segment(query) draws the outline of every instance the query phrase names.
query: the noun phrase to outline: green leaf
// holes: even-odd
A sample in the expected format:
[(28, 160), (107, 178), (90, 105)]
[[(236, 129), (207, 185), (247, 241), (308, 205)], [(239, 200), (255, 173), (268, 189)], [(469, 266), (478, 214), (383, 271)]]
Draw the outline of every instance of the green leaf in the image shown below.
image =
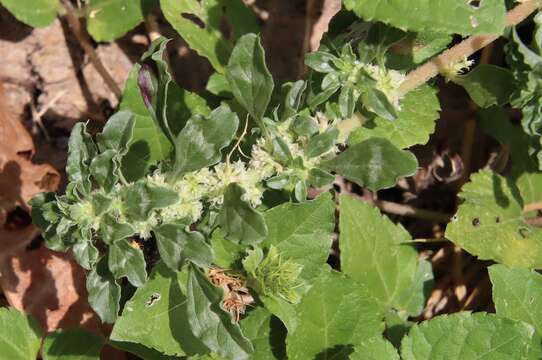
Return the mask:
[(436, 90), (428, 85), (424, 85), (413, 91), (408, 93), (405, 98), (401, 101), (401, 108), (396, 119), (392, 121), (379, 117), (364, 124), (353, 132), (348, 139), (348, 144), (353, 145), (374, 137), (386, 138), (396, 146), (403, 149), (410, 147), (417, 144), (426, 144), (434, 130), (435, 122), (439, 117), (440, 106), (439, 101), (436, 95)]
[(245, 191), (237, 183), (231, 183), (226, 189), (224, 193), (224, 201), (218, 216), (218, 220), (221, 228), (224, 232), (227, 239), (235, 243), (247, 245), (261, 242), (267, 236), (268, 232), (264, 217), (248, 203), (241, 199)]
[(234, 268), (236, 263), (240, 263), (241, 259), (245, 254), (245, 246), (233, 243), (225, 238), (223, 232), (218, 228), (213, 231), (211, 238), (211, 244), (215, 257), (213, 263), (218, 266), (224, 268)]
[(498, 66), (487, 64), (481, 64), (476, 67), (466, 75), (459, 75), (453, 78), (452, 81), (464, 87), (473, 101), (480, 107), (485, 108), (494, 105), (502, 106), (509, 102), (512, 94), (515, 90), (514, 81), (514, 77), (510, 70)]
[(206, 57), (217, 72), (224, 73), (224, 68), (231, 50), (231, 46), (223, 37), (219, 29), (221, 18), (219, 1), (215, 0), (210, 0), (203, 2), (196, 0), (187, 0), (183, 1), (171, 0), (161, 0), (160, 5), (162, 12), (167, 20), (189, 45), (194, 50), (200, 55)]
[(471, 176), (471, 182), (464, 185), (459, 196), (464, 199), (452, 221), (446, 228), (446, 238), (482, 260), (489, 259), (511, 266), (538, 268), (542, 268), (542, 231), (526, 223), (522, 210), (522, 202), (517, 193), (517, 189), (509, 184), (507, 180), (499, 175), (486, 171), (481, 171)]
[(305, 64), (312, 69), (318, 72), (323, 73), (329, 73), (337, 71), (339, 69), (333, 64), (339, 60), (336, 56), (326, 51), (315, 51), (306, 54), (304, 60)]
[[(383, 311), (393, 308), (400, 310), (407, 310), (400, 307), (398, 301), (399, 296), (406, 291), (410, 290), (416, 274), (418, 253), (413, 247), (405, 243), (411, 240), (409, 233), (400, 225), (395, 225), (385, 216), (381, 215), (379, 209), (369, 204), (343, 194), (340, 199), (340, 236), (341, 270), (355, 280), (364, 285), (370, 293), (381, 305)], [(409, 315), (417, 316), (418, 312)]]
[(381, 0), (345, 0), (344, 4), (347, 9), (352, 10), (366, 21), (380, 21), (401, 29), (419, 32), (429, 31), (445, 33), (455, 33), (463, 35), (480, 34), (502, 34), (506, 23), (504, 2), (497, 0), (487, 0), (480, 2), (478, 6), (472, 4), (468, 1), (428, 0), (401, 0), (397, 1)]
[(74, 125), (71, 133), (68, 146), (68, 151), (69, 155), (67, 160), (66, 171), (68, 175), (68, 180), (76, 184), (76, 189), (84, 194), (88, 194), (91, 190), (91, 186), (89, 178), (90, 174), (89, 168), (91, 161), (95, 156), (97, 151), (96, 147), (91, 137), (86, 130), (86, 125), (83, 123), (78, 123)]
[(103, 322), (110, 323), (114, 323), (117, 318), (117, 315), (119, 311), (119, 306), (121, 291), (120, 287), (116, 282), (113, 276), (107, 267), (107, 259), (104, 257), (99, 261), (97, 265), (87, 276), (86, 286), (88, 294), (88, 301), (92, 308), (98, 315)]
[(80, 239), (73, 245), (72, 250), (75, 259), (84, 269), (90, 270), (94, 265), (97, 261), (99, 256), (99, 252), (90, 239)]
[(274, 81), (265, 63), (265, 53), (258, 36), (254, 34), (248, 34), (241, 37), (238, 41), (230, 57), (225, 74), (235, 98), (257, 121), (261, 122), (270, 101), (274, 86)]
[(150, 165), (167, 158), (172, 149), (172, 145), (160, 128), (154, 121), (151, 115), (145, 105), (138, 86), (138, 75), (141, 68), (140, 64), (135, 64), (126, 81), (125, 87), (119, 108), (122, 110), (128, 110), (134, 114), (134, 122), (133, 135), (129, 145), (129, 150), (127, 154), (123, 159), (123, 172), (128, 180), (136, 180), (144, 175), (147, 169)]
[(41, 343), (42, 331), (38, 323), (30, 317), (13, 308), (8, 308), (4, 307), (0, 309), (0, 342), (1, 354), (3, 358), (11, 360), (36, 360)]
[(145, 1), (122, 0), (91, 0), (86, 8), (87, 12), (86, 17), (88, 31), (96, 41), (112, 41), (122, 36), (143, 21), (144, 16), (142, 6)]
[(343, 274), (330, 270), (325, 270), (314, 280), (313, 285), (297, 308), (298, 326), (287, 335), (287, 349), (288, 359), (292, 360), (321, 358), (326, 359), (335, 357), (339, 359), (345, 358), (341, 353), (347, 351), (353, 345), (381, 334), (383, 330), (382, 315), (375, 300), (371, 298), (365, 287), (358, 284)]
[(128, 280), (133, 286), (138, 287), (143, 286), (147, 279), (146, 265), (143, 253), (137, 245), (132, 245), (130, 240), (123, 239), (115, 242), (109, 246), (108, 261), (108, 266), (115, 279), (122, 278), (126, 276)]
[(391, 343), (380, 336), (376, 336), (363, 342), (355, 347), (355, 352), (348, 358), (351, 360), (400, 360), (399, 356), (397, 351)]
[[(381, 91), (377, 89), (373, 88), (368, 88), (362, 95), (362, 101), (366, 108), (370, 111), (375, 113), (380, 117), (389, 121), (395, 121), (398, 115), (397, 111), (393, 105), (389, 101), (387, 96)], [(353, 106), (350, 113), (349, 112), (349, 116), (353, 111)], [(342, 116), (345, 116), (344, 111)]]
[(530, 325), (500, 318), (493, 314), (463, 312), (450, 315), (441, 315), (417, 325), (413, 326), (408, 335), (403, 339), (401, 347), (401, 357), (405, 360), (428, 360), (436, 359), (461, 360), (482, 359), (486, 360), (531, 359), (539, 359), (541, 354), (540, 347), (540, 337), (536, 335), (534, 328)]
[(303, 80), (299, 80), (292, 83), (287, 83), (282, 86), (283, 91), (287, 90), (286, 95), (284, 101), (284, 108), (280, 118), (286, 119), (296, 114), (302, 105), (303, 97), (305, 91), (307, 87), (307, 82)]
[(414, 175), (416, 172), (418, 164), (416, 157), (409, 151), (401, 150), (396, 147), (388, 140), (381, 138), (372, 138), (349, 147), (346, 151), (331, 159), (322, 163), (321, 166), (330, 170), (334, 171), (348, 179), (355, 182), (362, 187), (366, 187), (374, 191), (394, 186), (399, 178)]
[(59, 0), (0, 0), (1, 4), (20, 21), (33, 27), (44, 27), (50, 25), (55, 19), (57, 15), (57, 11), (60, 7)]
[(489, 273), (492, 284), (493, 298), (495, 305), (497, 315), (503, 317), (532, 324), (536, 329), (539, 334), (542, 334), (542, 275), (532, 270), (517, 268), (508, 268), (503, 265), (498, 264), (489, 267)]
[(408, 288), (403, 289), (398, 295), (395, 302), (395, 308), (401, 312), (401, 315), (404, 315), (403, 310), (407, 314), (420, 314), (423, 310), (433, 287), (434, 279), (432, 265), (431, 261), (424, 259), (419, 259), (417, 265), (413, 280)]
[(205, 241), (204, 237), (198, 232), (185, 231), (186, 226), (174, 224), (165, 224), (154, 230), (156, 238), (158, 250), (161, 258), (168, 267), (174, 271), (179, 271), (186, 260), (189, 260), (201, 267), (209, 266), (213, 260), (214, 255), (213, 250)]
[(314, 168), (309, 171), (309, 176), (307, 180), (310, 185), (317, 188), (325, 186), (332, 183), (335, 179), (335, 176), (321, 169), (317, 168)]
[(135, 115), (129, 111), (124, 110), (116, 113), (109, 118), (101, 133), (97, 135), (97, 140), (98, 146), (102, 152), (108, 149), (115, 150), (123, 155), (127, 152), (129, 143), (131, 143), (135, 124)]
[(174, 169), (176, 176), (218, 163), (222, 157), (221, 150), (230, 144), (237, 130), (239, 121), (237, 115), (230, 110), (227, 106), (221, 106), (214, 110), (207, 119), (196, 117), (191, 118), (175, 140), (176, 150)]
[(120, 350), (133, 354), (137, 356), (143, 360), (179, 360), (182, 358), (165, 355), (154, 349), (138, 344), (130, 342), (116, 341), (109, 340), (108, 345)]
[(332, 200), (331, 194), (325, 192), (314, 200), (299, 204), (289, 203), (283, 204), (273, 208), (264, 213), (265, 221), (268, 227), (268, 235), (262, 245), (266, 247), (274, 245), (285, 259), (290, 259), (303, 266), (301, 277), (310, 281), (320, 273), (322, 265), (326, 263), (331, 246), (331, 237), (335, 226), (334, 222), (335, 204)]
[(42, 353), (43, 355), (43, 360), (100, 360), (100, 353), (105, 342), (105, 339), (87, 330), (80, 328), (74, 328), (72, 329), (58, 330), (48, 335), (44, 341)]
[(187, 298), (181, 291), (180, 280), (180, 273), (171, 272), (163, 263), (159, 262), (155, 267), (149, 279), (143, 287), (139, 288), (125, 306), (122, 314), (115, 324), (110, 337), (112, 340), (140, 344), (148, 348), (157, 350), (167, 355), (178, 356), (208, 353), (208, 349), (191, 332), (187, 316)]
[(109, 192), (113, 187), (118, 180), (117, 169), (117, 164), (115, 161), (118, 156), (117, 151), (113, 150), (106, 150), (106, 151), (94, 157), (91, 162), (90, 167), (90, 172), (93, 178), (100, 187), (102, 187), (105, 191)]
[(121, 195), (124, 207), (124, 214), (131, 219), (145, 221), (148, 217), (151, 211), (157, 209), (166, 207), (175, 203), (178, 201), (178, 193), (168, 188), (154, 185), (142, 180), (133, 184), (123, 189)]
[(517, 179), (516, 184), (521, 191), (521, 195), (524, 205), (542, 202), (542, 173), (538, 172), (536, 173), (524, 173)]
[(135, 230), (133, 226), (127, 223), (122, 223), (118, 221), (115, 217), (110, 214), (106, 214), (100, 219), (100, 224), (99, 231), (100, 237), (106, 244), (110, 245), (116, 241), (124, 239), (135, 234)]
[(328, 129), (324, 132), (320, 134), (313, 136), (309, 141), (306, 147), (305, 151), (305, 155), (310, 158), (320, 156), (328, 151), (334, 146), (336, 141), (339, 134), (338, 129), (334, 127)]
[(205, 276), (201, 271), (190, 265), (189, 270), (187, 286), (187, 311), (189, 323), (194, 334), (198, 338), (213, 351), (224, 357), (234, 359), (248, 359), (254, 351), (252, 344), (243, 334), (238, 324), (232, 323), (231, 315), (223, 310), (220, 306), (223, 296), (223, 291), (220, 287), (215, 287)]
[(240, 326), (246, 337), (250, 339), (254, 347), (254, 352), (251, 356), (251, 360), (264, 360), (285, 359), (285, 349), (284, 338), (286, 334), (285, 330), (281, 323), (272, 317), (272, 314), (264, 308), (258, 307), (248, 313), (240, 322)]

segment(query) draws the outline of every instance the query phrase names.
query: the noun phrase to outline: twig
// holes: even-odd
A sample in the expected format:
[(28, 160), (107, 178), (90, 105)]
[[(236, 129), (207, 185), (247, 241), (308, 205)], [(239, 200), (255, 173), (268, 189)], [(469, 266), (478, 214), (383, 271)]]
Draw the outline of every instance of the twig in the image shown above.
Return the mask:
[[(472, 36), (459, 43), (408, 74), (405, 80), (400, 87), (400, 91), (404, 94), (415, 89), (425, 83), (430, 79), (434, 77), (451, 64), (471, 55), (477, 51), (487, 46), (500, 37), (499, 33), (487, 35)], [(507, 26), (513, 26), (518, 24), (538, 9), (540, 5), (539, 0), (531, 0), (523, 2), (507, 13)]]
[(62, 2), (66, 12), (65, 16), (76, 38), (88, 57), (109, 88), (119, 100), (122, 94), (121, 90), (118, 86), (101, 61), (94, 49), (86, 33), (83, 28), (79, 19), (76, 15), (72, 4), (67, 0), (63, 0)]
[(542, 202), (533, 202), (535, 203), (530, 203), (525, 205), (523, 209), (523, 211), (524, 213), (533, 211), (542, 210)]
[(392, 202), (381, 200), (374, 200), (373, 204), (383, 211), (392, 214), (416, 218), (423, 220), (426, 220), (447, 223), (451, 219), (452, 215), (437, 212), (423, 209), (416, 208), (409, 205), (400, 204)]

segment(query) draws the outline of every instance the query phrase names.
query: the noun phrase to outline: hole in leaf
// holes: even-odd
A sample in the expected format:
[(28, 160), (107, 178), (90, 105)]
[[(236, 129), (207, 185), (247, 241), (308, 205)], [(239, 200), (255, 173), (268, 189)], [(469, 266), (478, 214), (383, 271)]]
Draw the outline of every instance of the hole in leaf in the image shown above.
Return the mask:
[(153, 293), (149, 298), (145, 304), (145, 307), (148, 308), (152, 306), (157, 302), (160, 300), (161, 296), (159, 293)]
[(181, 16), (186, 19), (192, 22), (200, 28), (204, 30), (206, 26), (202, 19), (195, 15), (196, 14), (188, 13), (181, 13)]
[(470, 0), (468, 3), (472, 8), (476, 10), (479, 9), (482, 3), (482, 0)]
[(495, 220), (496, 223), (500, 223), (500, 217), (497, 216)]
[(480, 225), (480, 219), (478, 218), (474, 218), (472, 221), (472, 225), (476, 227)]

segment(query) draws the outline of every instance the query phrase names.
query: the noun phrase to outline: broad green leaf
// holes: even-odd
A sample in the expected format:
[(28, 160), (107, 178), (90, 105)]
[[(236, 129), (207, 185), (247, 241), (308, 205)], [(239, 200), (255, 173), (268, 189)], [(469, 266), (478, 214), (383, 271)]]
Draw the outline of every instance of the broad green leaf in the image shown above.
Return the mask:
[(115, 279), (118, 279), (126, 276), (128, 280), (133, 286), (138, 287), (143, 286), (147, 279), (146, 265), (143, 253), (136, 243), (131, 243), (131, 240), (124, 239), (115, 242), (109, 246), (108, 261), (108, 266)]
[(164, 187), (153, 185), (143, 180), (142, 180), (122, 189), (121, 197), (124, 207), (123, 209), (126, 216), (131, 219), (136, 220), (145, 221), (152, 210), (166, 207), (175, 203), (178, 201), (178, 194), (174, 190)]
[(96, 41), (112, 41), (122, 36), (143, 21), (144, 16), (143, 11), (143, 5), (146, 1), (120, 0), (91, 0), (86, 8), (87, 12), (86, 16), (87, 24), (87, 28), (89, 32)]
[(33, 27), (45, 27), (52, 23), (55, 19), (58, 11), (60, 7), (59, 0), (0, 0), (0, 4), (1, 4), (20, 21)]
[(448, 47), (452, 40), (452, 36), (448, 34), (429, 31), (430, 32), (415, 33), (411, 33), (401, 42), (399, 46), (401, 50), (398, 52), (389, 52), (386, 54), (387, 58), (387, 62), (386, 64), (388, 68), (406, 70), (414, 68), (417, 65), (436, 55)]
[(84, 194), (88, 194), (91, 190), (91, 186), (89, 178), (90, 174), (89, 168), (91, 161), (96, 155), (97, 149), (91, 137), (86, 130), (86, 125), (83, 123), (78, 123), (73, 127), (68, 144), (68, 151), (69, 155), (67, 160), (66, 171), (68, 175), (68, 180), (76, 184), (76, 189)]
[(401, 29), (419, 32), (430, 31), (444, 33), (455, 33), (463, 35), (480, 34), (502, 34), (506, 23), (506, 10), (504, 2), (500, 0), (485, 0), (480, 2), (439, 0), (345, 0), (344, 4), (347, 9), (352, 10), (366, 21), (380, 21)]
[(439, 101), (436, 95), (436, 90), (428, 85), (425, 85), (409, 93), (401, 102), (401, 108), (396, 119), (392, 121), (379, 117), (365, 123), (353, 132), (348, 139), (348, 144), (353, 145), (374, 137), (386, 138), (393, 144), (398, 147), (404, 149), (417, 144), (426, 144), (434, 130), (435, 122), (439, 117), (440, 106)]
[(541, 335), (542, 333), (542, 275), (533, 270), (517, 268), (508, 268), (503, 265), (498, 264), (489, 267), (489, 273), (492, 284), (493, 298), (495, 305), (497, 315), (503, 317), (532, 324)]
[(512, 94), (515, 90), (514, 78), (510, 70), (498, 66), (487, 64), (481, 64), (476, 67), (466, 75), (458, 75), (451, 80), (464, 87), (469, 94), (472, 100), (480, 107), (485, 108), (494, 105), (502, 106), (509, 102)]
[(224, 238), (224, 233), (218, 228), (213, 231), (211, 238), (211, 244), (215, 257), (213, 263), (218, 266), (224, 268), (234, 268), (234, 263), (240, 263), (241, 259), (245, 254), (245, 246), (238, 244), (236, 244)]
[(334, 55), (326, 51), (315, 51), (306, 54), (304, 59), (304, 63), (309, 67), (314, 70), (321, 73), (330, 73), (338, 70), (338, 68), (334, 65), (339, 59)]
[(124, 239), (134, 234), (136, 231), (133, 226), (127, 223), (123, 223), (118, 221), (115, 217), (110, 214), (105, 214), (100, 220), (100, 224), (99, 231), (100, 237), (106, 244), (110, 245), (116, 241)]
[(238, 41), (231, 55), (225, 74), (235, 98), (257, 121), (261, 122), (270, 101), (274, 86), (274, 81), (265, 63), (265, 53), (258, 36), (254, 34), (248, 34), (241, 37)]
[(522, 200), (518, 198), (517, 189), (509, 184), (507, 179), (488, 171), (481, 171), (471, 176), (471, 181), (463, 186), (460, 196), (463, 200), (454, 218), (446, 230), (446, 237), (465, 250), (481, 259), (491, 259), (509, 266), (536, 268), (542, 268), (542, 231), (527, 224), (522, 209)]
[(231, 93), (229, 84), (226, 78), (223, 74), (217, 72), (212, 74), (209, 78), (205, 89), (214, 95), (225, 98), (232, 98), (233, 96)]
[(213, 285), (205, 276), (201, 271), (190, 265), (189, 270), (187, 286), (187, 308), (188, 320), (195, 336), (199, 338), (202, 342), (214, 352), (229, 359), (249, 359), (254, 350), (250, 340), (245, 337), (240, 329), (239, 325), (233, 323), (230, 314), (223, 310), (220, 306), (223, 296), (223, 290)]
[(120, 350), (136, 355), (143, 360), (181, 360), (181, 358), (176, 356), (169, 356), (162, 353), (156, 350), (137, 343), (120, 341), (112, 341), (111, 338), (108, 342), (108, 345)]
[(535, 173), (524, 173), (517, 179), (516, 184), (520, 191), (524, 206), (534, 203), (538, 203), (542, 202), (542, 173), (539, 172)]
[(400, 360), (399, 356), (397, 351), (391, 343), (380, 336), (376, 336), (363, 342), (355, 347), (355, 352), (348, 358), (351, 360)]
[(227, 106), (221, 106), (213, 111), (208, 118), (196, 117), (192, 117), (187, 123), (175, 140), (176, 148), (174, 170), (176, 176), (189, 172), (201, 169), (219, 162), (222, 157), (221, 150), (230, 144), (237, 130), (239, 122), (237, 115), (230, 110)]
[(92, 308), (98, 315), (103, 322), (108, 323), (114, 323), (117, 318), (121, 293), (120, 287), (117, 283), (107, 267), (107, 258), (102, 258), (97, 265), (87, 276), (86, 286), (88, 294), (88, 301)]
[[(389, 121), (395, 121), (398, 115), (397, 110), (390, 102), (387, 96), (381, 91), (375, 88), (368, 88), (361, 96), (363, 105), (370, 111), (382, 118)], [(353, 109), (352, 107), (352, 112), (348, 112), (348, 117), (352, 115)], [(343, 117), (346, 117), (344, 111), (343, 113)]]
[(108, 149), (115, 150), (124, 155), (127, 151), (128, 144), (132, 142), (133, 133), (135, 122), (135, 115), (129, 111), (124, 110), (116, 113), (109, 118), (101, 133), (97, 135), (97, 140), (98, 146), (102, 152)]
[(409, 333), (403, 340), (401, 346), (401, 357), (405, 360), (431, 360), (435, 359), (460, 360), (499, 360), (520, 359), (524, 360), (537, 359), (542, 355), (540, 348), (540, 339), (531, 325), (506, 319), (500, 318), (494, 314), (462, 312), (450, 315), (441, 315), (417, 325), (413, 326)]
[(264, 217), (248, 203), (241, 198), (245, 191), (237, 183), (231, 183), (226, 189), (224, 195), (224, 201), (219, 213), (218, 218), (219, 224), (227, 239), (237, 244), (243, 244), (247, 245), (261, 242), (267, 236), (268, 231)]
[[(411, 240), (409, 233), (400, 225), (395, 225), (374, 206), (345, 195), (340, 197), (340, 236), (341, 270), (355, 280), (365, 286), (371, 295), (377, 299), (381, 306), (383, 311), (393, 308), (400, 310), (407, 310), (401, 308), (398, 299), (401, 294), (410, 289), (416, 272), (418, 254), (415, 248), (405, 243)], [(414, 316), (419, 314), (413, 312)]]
[(254, 352), (251, 356), (251, 360), (268, 360), (281, 359), (285, 358), (285, 347), (284, 340), (286, 332), (282, 324), (275, 318), (273, 318), (271, 313), (262, 307), (258, 307), (249, 312), (240, 322), (240, 327), (247, 338), (250, 339), (254, 347)]
[(320, 134), (318, 134), (310, 138), (305, 151), (305, 155), (309, 157), (316, 157), (321, 155), (330, 150), (334, 146), (337, 139), (339, 133), (337, 129), (333, 127)]
[(383, 138), (371, 138), (367, 140), (349, 147), (348, 149), (337, 156), (327, 161), (323, 162), (322, 166), (339, 174), (363, 187), (366, 187), (374, 191), (394, 186), (400, 177), (411, 176), (415, 174), (417, 169), (418, 163), (416, 157), (409, 151), (401, 150), (396, 147), (389, 141)]
[(157, 263), (149, 279), (144, 286), (138, 289), (132, 298), (126, 304), (122, 314), (115, 324), (110, 337), (112, 340), (140, 344), (168, 355), (182, 356), (186, 354), (203, 354), (209, 351), (191, 332), (187, 316), (186, 297), (181, 291), (180, 280), (180, 273), (171, 272), (163, 263)]
[(119, 106), (120, 110), (128, 110), (134, 114), (134, 122), (133, 135), (129, 145), (129, 150), (127, 154), (123, 159), (123, 172), (128, 180), (136, 180), (144, 175), (147, 169), (150, 165), (162, 160), (166, 159), (171, 151), (172, 147), (166, 136), (155, 122), (145, 105), (138, 86), (138, 76), (141, 66), (137, 63), (131, 71), (126, 82), (121, 102)]
[(40, 349), (42, 332), (38, 323), (30, 317), (13, 308), (2, 307), (0, 311), (0, 354), (4, 359), (15, 360), (35, 360)]
[(118, 180), (116, 159), (118, 155), (117, 151), (113, 150), (107, 150), (100, 154), (95, 156), (92, 160), (90, 166), (90, 172), (92, 176), (96, 183), (106, 191), (110, 191)]
[(334, 228), (334, 219), (335, 205), (329, 192), (321, 195), (314, 200), (299, 204), (291, 203), (283, 204), (271, 209), (264, 213), (265, 221), (268, 228), (268, 235), (262, 245), (268, 247), (273, 244), (285, 259), (290, 259), (303, 266), (301, 277), (307, 280), (311, 280), (320, 273), (322, 266), (328, 258), (332, 240), (331, 238)]
[(80, 239), (72, 246), (72, 250), (74, 258), (84, 269), (90, 270), (94, 265), (97, 261), (99, 256), (99, 252), (90, 239)]
[(287, 335), (287, 353), (290, 360), (301, 360), (319, 358), (325, 359), (332, 358), (343, 359), (342, 352), (347, 352), (352, 346), (382, 333), (383, 325), (378, 305), (365, 288), (343, 274), (330, 270), (326, 270), (313, 280), (313, 285), (297, 308), (298, 325), (293, 331)]
[(219, 28), (221, 19), (220, 8), (220, 2), (216, 0), (209, 0), (201, 2), (197, 0), (186, 0), (182, 1), (172, 0), (161, 0), (160, 5), (162, 12), (167, 20), (189, 45), (194, 50), (200, 55), (206, 57), (218, 73), (224, 73), (224, 68), (231, 50), (231, 46), (224, 38), (220, 32)]
[(406, 314), (420, 314), (423, 310), (433, 287), (434, 279), (432, 265), (431, 261), (424, 259), (419, 259), (418, 261), (416, 270), (414, 274), (414, 278), (409, 287), (403, 289), (396, 298), (394, 307), (400, 312), (402, 317), (406, 311)]
[(201, 267), (209, 266), (213, 260), (213, 250), (205, 241), (204, 237), (198, 232), (185, 231), (186, 225), (168, 224), (164, 224), (153, 231), (156, 237), (158, 250), (161, 258), (168, 267), (173, 271), (179, 271), (186, 260), (189, 260)]
[(74, 328), (72, 329), (58, 330), (48, 335), (45, 339), (42, 352), (43, 356), (43, 360), (100, 360), (100, 353), (105, 342), (105, 339), (87, 330), (80, 328)]

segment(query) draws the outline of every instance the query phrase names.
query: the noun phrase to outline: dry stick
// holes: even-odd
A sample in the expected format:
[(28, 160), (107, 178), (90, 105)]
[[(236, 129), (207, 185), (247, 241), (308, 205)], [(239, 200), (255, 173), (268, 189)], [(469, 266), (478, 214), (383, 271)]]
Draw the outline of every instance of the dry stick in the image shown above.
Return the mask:
[(121, 90), (118, 86), (101, 61), (94, 49), (87, 35), (83, 29), (80, 20), (75, 14), (75, 10), (69, 0), (63, 0), (63, 4), (66, 11), (65, 16), (76, 38), (95, 68), (101, 76), (109, 88), (119, 100), (122, 94)]
[[(494, 34), (492, 35), (486, 35), (472, 36), (459, 43), (408, 74), (405, 80), (400, 87), (400, 91), (405, 94), (424, 84), (430, 79), (438, 75), (441, 71), (450, 65), (464, 58), (469, 56), (488, 45), (500, 37), (500, 35)], [(530, 0), (522, 3), (507, 13), (507, 26), (513, 26), (518, 24), (538, 9), (540, 5), (539, 0)]]
[(416, 208), (411, 206), (382, 200), (374, 200), (373, 204), (381, 210), (388, 213), (398, 215), (416, 218), (423, 220), (433, 221), (447, 223), (453, 215), (451, 215), (437, 212), (423, 209)]

